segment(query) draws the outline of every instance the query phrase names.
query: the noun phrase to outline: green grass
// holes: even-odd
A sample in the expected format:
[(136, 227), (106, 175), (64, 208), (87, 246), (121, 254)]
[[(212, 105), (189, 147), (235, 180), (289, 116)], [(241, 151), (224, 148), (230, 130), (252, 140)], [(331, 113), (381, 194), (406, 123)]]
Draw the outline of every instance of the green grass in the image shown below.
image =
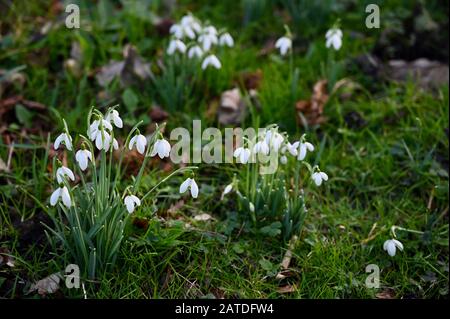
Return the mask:
[[(318, 164), (331, 177), (324, 187), (317, 188), (304, 181), (308, 213), (303, 230), (293, 252), (290, 277), (280, 280), (275, 278), (286, 249), (280, 240), (253, 233), (238, 221), (235, 196), (219, 202), (221, 191), (239, 169), (236, 165), (201, 165), (198, 180), (201, 190), (199, 200), (186, 199), (185, 204), (174, 212), (168, 212), (170, 206), (179, 201), (178, 188), (182, 177), (170, 181), (157, 195), (153, 204), (140, 209), (138, 216), (150, 222), (147, 231), (128, 224), (128, 239), (121, 248), (120, 258), (114, 270), (95, 281), (85, 281), (88, 298), (375, 298), (378, 293), (389, 290), (394, 298), (440, 298), (448, 296), (449, 243), (448, 238), (448, 86), (433, 92), (422, 92), (413, 84), (375, 83), (358, 71), (353, 72), (343, 69), (338, 78), (348, 77), (364, 85), (365, 89), (344, 101), (333, 95), (325, 106), (326, 124), (307, 129), (308, 138), (318, 148), (307, 156), (312, 164)], [(126, 109), (122, 98), (125, 88), (112, 84), (108, 89), (109, 99), (99, 99), (97, 94), (104, 89), (98, 86), (92, 73), (111, 59), (122, 59), (122, 48), (127, 42), (135, 45), (145, 60), (155, 63), (167, 43), (167, 37), (160, 36), (147, 18), (115, 8), (112, 15), (102, 13), (100, 6), (84, 3), (83, 12), (88, 13), (92, 31), (74, 31), (58, 26), (38, 42), (29, 39), (42, 24), (34, 18), (40, 16), (52, 19), (45, 5), (16, 2), (1, 21), (7, 33), (0, 38), (0, 69), (10, 69), (25, 64), (26, 85), (12, 89), (13, 93), (48, 106), (46, 112), (31, 111), (31, 121), (5, 123), (16, 138), (10, 172), (0, 171), (0, 247), (7, 247), (17, 260), (14, 269), (0, 264), (0, 296), (35, 298), (36, 294), (26, 294), (29, 284), (64, 268), (50, 250), (39, 224), (46, 221), (51, 174), (48, 170), (48, 131), (54, 138), (59, 130), (60, 116), (79, 132), (85, 132), (84, 115), (92, 104), (103, 107), (120, 103), (122, 117), (130, 120), (144, 119), (149, 124), (148, 112), (154, 103), (170, 110), (150, 80), (129, 87), (139, 99), (135, 110)], [(243, 3), (236, 8), (231, 2), (181, 1), (170, 16), (177, 19), (189, 10), (201, 19), (208, 19), (219, 27), (227, 27), (238, 44), (221, 55), (223, 70), (198, 75), (196, 84), (181, 106), (172, 110), (168, 123), (169, 128), (190, 124), (192, 119), (204, 119), (211, 99), (219, 97), (221, 92), (234, 86), (239, 73), (261, 69), (264, 75), (259, 91), (262, 108), (256, 115), (262, 125), (276, 123), (293, 137), (299, 137), (306, 130), (297, 126), (292, 102), (288, 59), (281, 59), (274, 53), (264, 56), (257, 55), (267, 39), (283, 35), (283, 14), (273, 12), (273, 7), (281, 11), (283, 1), (269, 1), (247, 17), (259, 17), (244, 22)], [(315, 81), (329, 76), (323, 31), (339, 16), (346, 31), (361, 17), (361, 11), (354, 9), (347, 15), (338, 8), (318, 28), (302, 21), (307, 31), (295, 30), (297, 38), (294, 66), (299, 69), (299, 80), (295, 92), (297, 99), (309, 99)], [(346, 34), (343, 48), (335, 55), (338, 62), (370, 51), (378, 34), (358, 27), (365, 37), (352, 39)], [(83, 74), (79, 79), (64, 70), (63, 61), (70, 56), (71, 41), (80, 41), (84, 58)], [(424, 232), (420, 234), (398, 231), (397, 237), (406, 247), (393, 258), (381, 249), (393, 225)], [(365, 288), (366, 268), (371, 263), (380, 267), (381, 288), (376, 289)], [(409, 11), (412, 2), (392, 1), (385, 5), (396, 15), (402, 5)], [(44, 134), (34, 133), (20, 134), (22, 127), (29, 129), (46, 122)], [(61, 294), (67, 297), (83, 298), (83, 290), (71, 290), (61, 287)], [(366, 121), (361, 125), (353, 125), (348, 119), (349, 112), (356, 112)], [(0, 159), (7, 161), (10, 147), (0, 140)], [(208, 212), (214, 219), (205, 222), (195, 221), (192, 216)], [(294, 285), (294, 292), (283, 294), (278, 292), (279, 286)], [(163, 8), (157, 0), (150, 8), (162, 14)], [(157, 181), (144, 175), (144, 184), (150, 187)], [(35, 223), (27, 238), (27, 223)], [(207, 120), (207, 125), (217, 125), (216, 120)], [(248, 115), (245, 124), (250, 125), (252, 119)], [(435, 15), (434, 2), (429, 7)]]

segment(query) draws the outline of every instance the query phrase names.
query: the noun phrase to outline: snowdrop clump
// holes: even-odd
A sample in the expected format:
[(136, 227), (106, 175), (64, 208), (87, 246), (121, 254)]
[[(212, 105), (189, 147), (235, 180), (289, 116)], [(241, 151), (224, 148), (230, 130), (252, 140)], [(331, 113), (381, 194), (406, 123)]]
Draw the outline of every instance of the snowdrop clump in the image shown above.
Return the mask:
[[(94, 278), (99, 271), (106, 271), (114, 264), (124, 235), (124, 231), (129, 215), (135, 213), (158, 186), (174, 175), (186, 171), (192, 172), (197, 167), (184, 167), (174, 171), (144, 194), (140, 194), (141, 179), (148, 159), (157, 155), (162, 159), (170, 156), (171, 145), (163, 136), (159, 127), (149, 138), (139, 132), (139, 123), (132, 128), (123, 143), (119, 143), (114, 128), (123, 129), (123, 121), (118, 111), (113, 106), (104, 114), (92, 108), (87, 117), (87, 135), (80, 134), (72, 138), (65, 121), (64, 130), (55, 140), (53, 145), (56, 150), (61, 150), (63, 145), (69, 154), (74, 160), (74, 165), (67, 164), (63, 165), (59, 160), (54, 159), (56, 185), (50, 197), (50, 205), (57, 208), (58, 214), (51, 214), (55, 228), (47, 228), (53, 236), (49, 236), (54, 244), (60, 243), (69, 254), (70, 262), (79, 265), (86, 277)], [(123, 189), (119, 180), (126, 174), (122, 170), (122, 163), (127, 150), (136, 149), (139, 154), (143, 155), (139, 174), (131, 180), (131, 184)], [(199, 191), (192, 175), (180, 186), (180, 190), (190, 188), (193, 199), (197, 198)], [(77, 185), (70, 185), (77, 182)]]
[[(274, 236), (281, 234), (284, 240), (288, 241), (294, 236), (299, 234), (307, 211), (305, 201), (305, 193), (303, 188), (308, 182), (316, 186), (321, 186), (328, 181), (328, 175), (320, 170), (317, 165), (313, 166), (306, 161), (309, 153), (314, 152), (315, 148), (313, 144), (306, 139), (306, 135), (301, 136), (299, 140), (290, 142), (286, 133), (279, 130), (276, 125), (269, 125), (264, 131), (249, 139), (243, 138), (243, 143), (235, 149), (233, 155), (238, 163), (247, 166), (239, 175), (234, 177), (232, 182), (224, 187), (221, 197), (222, 201), (235, 192), (239, 201), (240, 216), (247, 216), (254, 227), (254, 231), (259, 231)], [(273, 173), (261, 173), (260, 167), (271, 157), (275, 157), (277, 163), (281, 163)], [(306, 167), (309, 174), (301, 174), (300, 167)], [(305, 181), (300, 180), (301, 175), (305, 177)], [(293, 162), (293, 165), (285, 165), (289, 162)]]
[(218, 47), (234, 47), (234, 39), (230, 34), (224, 30), (217, 30), (215, 26), (203, 23), (192, 14), (184, 15), (179, 22), (171, 26), (170, 31), (171, 35), (171, 39), (167, 48), (166, 53), (169, 55), (173, 55), (177, 53), (184, 55), (185, 53), (189, 59), (196, 60), (201, 60), (201, 68), (204, 70), (210, 67), (215, 69), (219, 69), (223, 66), (216, 54)]

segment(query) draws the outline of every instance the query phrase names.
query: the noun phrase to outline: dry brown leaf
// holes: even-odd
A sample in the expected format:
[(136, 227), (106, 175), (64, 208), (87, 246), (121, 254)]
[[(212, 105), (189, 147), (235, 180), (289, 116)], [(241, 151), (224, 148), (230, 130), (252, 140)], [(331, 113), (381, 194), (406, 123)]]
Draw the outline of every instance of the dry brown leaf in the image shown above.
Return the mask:
[(313, 88), (313, 92), (310, 100), (301, 100), (296, 103), (297, 117), (298, 124), (303, 126), (308, 125), (317, 125), (322, 123), (326, 121), (326, 119), (323, 115), (324, 107), (328, 100), (329, 96), (327, 92), (327, 80), (320, 80), (316, 82)]
[(263, 79), (263, 72), (260, 68), (255, 71), (251, 72), (244, 72), (240, 74), (240, 82), (242, 82), (247, 90), (251, 90), (252, 89), (256, 90), (259, 89), (261, 82)]
[(121, 86), (126, 87), (134, 83), (147, 79), (151, 74), (149, 63), (145, 63), (141, 56), (137, 52), (136, 48), (129, 44), (124, 47), (123, 51), (124, 61), (112, 61), (108, 64), (102, 67), (96, 76), (96, 78), (100, 86), (105, 87), (115, 78), (119, 77)]
[(245, 115), (246, 105), (244, 101), (238, 88), (236, 88), (229, 90), (222, 92), (218, 113), (218, 120), (220, 124), (227, 125), (233, 125), (241, 123)]
[(290, 241), (289, 244), (288, 248), (285, 253), (285, 254), (281, 263), (281, 270), (276, 276), (277, 279), (282, 279), (286, 278), (288, 274), (290, 274), (291, 273), (285, 271), (289, 268), (289, 267), (292, 257), (292, 251), (295, 247), (296, 244), (298, 240), (298, 236), (293, 236)]
[(169, 114), (160, 107), (156, 105), (157, 106), (153, 106), (149, 114), (150, 118), (155, 122), (161, 122), (165, 120), (169, 117)]
[(28, 293), (32, 292), (37, 290), (38, 294), (42, 296), (44, 296), (48, 294), (52, 294), (58, 290), (59, 288), (60, 277), (60, 273), (55, 273), (51, 275), (42, 279), (31, 285), (31, 286)]
[[(12, 256), (10, 252), (7, 248), (1, 247), (0, 250), (0, 266), (4, 264), (12, 268), (13, 267), (15, 266), (15, 260), (13, 256)], [(1, 163), (1, 158), (0, 160), (0, 165)]]
[(167, 214), (170, 215), (175, 215), (177, 211), (181, 209), (184, 205), (185, 203), (183, 199), (182, 199), (171, 205), (167, 211)]
[(376, 294), (376, 298), (379, 299), (395, 299), (395, 297), (394, 290), (390, 289), (386, 289), (381, 292)]
[(195, 216), (194, 215), (194, 220), (199, 221), (207, 221), (213, 218), (212, 217), (212, 216), (206, 213), (201, 213), (203, 214), (199, 214)]
[(286, 286), (279, 287), (277, 290), (278, 293), (282, 294), (295, 292), (296, 291), (296, 287), (292, 285), (284, 285)]

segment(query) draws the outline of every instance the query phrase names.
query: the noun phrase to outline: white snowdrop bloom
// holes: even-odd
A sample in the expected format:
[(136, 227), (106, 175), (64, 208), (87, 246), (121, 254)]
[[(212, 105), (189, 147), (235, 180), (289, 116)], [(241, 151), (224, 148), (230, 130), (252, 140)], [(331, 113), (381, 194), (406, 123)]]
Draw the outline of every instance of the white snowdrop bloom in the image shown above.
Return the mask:
[(277, 132), (272, 130), (268, 130), (267, 132), (266, 130), (265, 140), (268, 145), (273, 148), (275, 152), (278, 152), (284, 140), (284, 138), (281, 134)]
[(232, 191), (233, 187), (233, 184), (228, 184), (224, 189), (221, 196), (221, 200), (223, 200), (224, 196), (228, 194)]
[(289, 141), (286, 145), (286, 147), (289, 153), (293, 156), (297, 156), (298, 154), (298, 150), (300, 142), (298, 141), (295, 142), (291, 144)]
[(141, 205), (141, 201), (140, 200), (137, 196), (133, 195), (129, 195), (124, 198), (124, 203), (127, 209), (128, 213), (130, 213), (130, 214), (134, 211), (136, 206), (140, 206)]
[(257, 154), (262, 153), (260, 154), (268, 155), (270, 150), (269, 147), (269, 146), (265, 140), (263, 140), (256, 143), (253, 148), (253, 152)]
[(213, 54), (208, 56), (203, 60), (202, 65), (202, 69), (204, 70), (210, 65), (217, 69), (220, 69), (221, 67), (221, 63), (218, 58), (214, 55)]
[(101, 127), (103, 127), (103, 132), (105, 132), (105, 128), (106, 129), (112, 132), (113, 128), (110, 122), (104, 119), (100, 119), (102, 120), (96, 120), (90, 124), (88, 131), (88, 137), (93, 141), (97, 139), (100, 134), (101, 136), (102, 131)]
[(218, 43), (218, 39), (216, 34), (208, 33), (203, 33), (205, 34), (201, 34), (198, 38), (198, 42), (202, 44), (202, 47), (205, 52), (207, 52), (211, 49), (212, 45), (216, 45)]
[(68, 150), (72, 150), (72, 141), (71, 137), (67, 134), (65, 133), (61, 133), (55, 140), (54, 144), (54, 148), (56, 151), (59, 147), (62, 142), (66, 147)]
[(169, 31), (174, 37), (178, 39), (182, 39), (184, 35), (183, 28), (180, 24), (174, 24), (170, 27)]
[(286, 164), (288, 160), (286, 156), (284, 155), (280, 157), (280, 161), (282, 164)]
[(113, 140), (113, 146), (114, 150), (118, 150), (119, 149), (119, 145), (117, 140), (115, 137)]
[(197, 184), (193, 178), (188, 178), (180, 185), (179, 192), (181, 194), (186, 192), (189, 187), (190, 189), (191, 196), (194, 198), (196, 198), (198, 197), (199, 189), (197, 185)]
[(343, 34), (341, 30), (337, 28), (333, 28), (333, 29), (328, 30), (325, 36), (326, 38), (326, 47), (328, 48), (332, 47), (336, 50), (338, 50), (341, 48), (342, 44), (342, 40)]
[(203, 33), (211, 35), (217, 35), (217, 30), (214, 26), (210, 25), (211, 26), (207, 26), (203, 29)]
[(154, 143), (152, 151), (150, 155), (150, 156), (154, 157), (157, 153), (162, 160), (165, 157), (169, 157), (171, 149), (171, 146), (169, 142), (164, 139), (159, 139)]
[(288, 37), (285, 36), (278, 39), (275, 44), (275, 47), (280, 50), (280, 54), (284, 56), (292, 47), (292, 40)]
[(219, 38), (219, 45), (223, 46), (225, 45), (229, 47), (233, 47), (234, 45), (234, 41), (230, 34), (226, 32), (227, 33), (223, 33)]
[(132, 150), (133, 146), (136, 145), (136, 147), (137, 151), (141, 154), (144, 154), (146, 145), (147, 145), (147, 140), (145, 136), (140, 134), (138, 134), (131, 138), (131, 139), (129, 143), (129, 149)]
[(187, 54), (189, 59), (192, 59), (193, 57), (200, 58), (202, 57), (203, 53), (202, 49), (197, 45), (193, 45), (195, 46), (190, 47)]
[(391, 257), (395, 256), (397, 247), (400, 251), (403, 251), (403, 244), (399, 241), (395, 239), (388, 239), (390, 240), (386, 240), (383, 245), (383, 249), (388, 252), (388, 253)]
[(252, 213), (256, 212), (255, 211), (255, 207), (253, 203), (251, 202), (249, 202), (249, 208)]
[(183, 54), (186, 52), (186, 46), (181, 40), (177, 39), (174, 39), (170, 41), (167, 51), (167, 54), (172, 55), (177, 51), (178, 51)]
[(95, 138), (95, 144), (98, 150), (102, 150), (108, 151), (110, 147), (111, 140), (111, 136), (108, 132), (104, 130), (103, 132), (100, 130), (99, 130)]
[(307, 142), (301, 143), (300, 141), (299, 146), (299, 150), (297, 159), (299, 160), (303, 160), (306, 157), (307, 151), (311, 151), (310, 152), (314, 151), (314, 147), (311, 143)]
[(62, 166), (58, 168), (56, 172), (56, 177), (57, 181), (59, 184), (63, 183), (66, 175), (70, 180), (74, 181), (75, 179), (74, 172), (73, 174), (72, 170), (64, 166)]
[(72, 204), (70, 195), (67, 187), (65, 186), (64, 186), (56, 189), (52, 194), (50, 198), (50, 204), (53, 206), (55, 206), (60, 198), (61, 198), (64, 205), (68, 208), (70, 208)]
[(250, 149), (242, 147), (238, 147), (234, 152), (233, 155), (235, 158), (239, 158), (240, 163), (245, 164), (247, 163), (250, 157), (251, 153)]
[(326, 173), (322, 172), (319, 171), (312, 174), (312, 178), (314, 182), (317, 186), (319, 186), (321, 185), (323, 181), (327, 181), (328, 179), (328, 175)]
[(77, 152), (75, 156), (77, 162), (81, 170), (83, 171), (87, 168), (89, 159), (91, 162), (92, 160), (92, 156), (91, 152), (85, 149), (84, 149), (77, 151)]
[(122, 119), (121, 119), (118, 111), (116, 110), (111, 110), (113, 111), (109, 112), (105, 119), (107, 122), (114, 123), (115, 126), (119, 128), (121, 128), (123, 127), (123, 123)]

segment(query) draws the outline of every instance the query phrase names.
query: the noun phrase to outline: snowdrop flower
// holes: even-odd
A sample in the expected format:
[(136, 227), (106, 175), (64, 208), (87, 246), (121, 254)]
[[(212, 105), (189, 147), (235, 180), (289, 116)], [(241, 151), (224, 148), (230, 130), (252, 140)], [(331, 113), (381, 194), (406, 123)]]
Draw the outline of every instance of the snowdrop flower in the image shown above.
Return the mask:
[(64, 182), (65, 176), (69, 177), (70, 180), (74, 181), (75, 179), (74, 172), (73, 174), (72, 170), (64, 166), (62, 166), (58, 168), (56, 172), (56, 176), (57, 182), (60, 184)]
[(266, 143), (273, 148), (275, 152), (278, 152), (284, 140), (284, 138), (281, 134), (277, 132), (272, 130), (268, 130), (266, 133), (265, 138)]
[(119, 145), (117, 139), (114, 138), (113, 141), (113, 146), (114, 150), (118, 150), (119, 149)]
[(123, 123), (122, 119), (121, 119), (118, 111), (117, 110), (113, 110), (107, 114), (105, 121), (106, 120), (107, 122), (114, 123), (114, 124), (116, 127), (121, 128), (123, 127)]
[(137, 196), (133, 195), (129, 195), (125, 197), (124, 202), (128, 212), (129, 213), (131, 214), (134, 210), (136, 206), (140, 206), (141, 205), (141, 201), (140, 200)]
[(212, 45), (216, 45), (218, 42), (217, 35), (214, 33), (204, 33), (198, 37), (198, 42), (202, 44), (203, 50), (206, 52), (210, 50), (212, 46)]
[(188, 178), (180, 185), (179, 192), (181, 194), (186, 192), (189, 187), (190, 189), (191, 196), (194, 198), (197, 198), (198, 196), (199, 190), (197, 184), (193, 178)]
[(319, 171), (312, 174), (312, 178), (314, 182), (317, 186), (320, 186), (322, 183), (322, 181), (327, 181), (328, 179), (328, 175), (326, 173)]
[(226, 32), (227, 33), (223, 33), (219, 38), (219, 45), (223, 46), (225, 45), (229, 47), (233, 47), (234, 45), (234, 41), (230, 34)]
[(229, 184), (225, 187), (221, 196), (221, 200), (223, 200), (224, 196), (228, 194), (232, 191), (233, 187), (233, 186), (232, 182), (231, 184)]
[[(92, 141), (97, 140), (98, 136), (102, 134), (102, 131), (105, 132), (104, 128), (112, 132), (113, 128), (110, 122), (104, 119), (100, 119), (102, 120), (96, 120), (90, 124), (88, 131), (88, 136)], [(103, 126), (103, 131), (102, 129)]]
[[(183, 16), (181, 20), (180, 21), (181, 26), (185, 28), (186, 29), (187, 28), (198, 33), (201, 31), (201, 27), (197, 20), (196, 21), (195, 17), (189, 14), (184, 16)], [(195, 38), (195, 34), (194, 33), (192, 37), (186, 32), (185, 33), (186, 35), (191, 38)]]
[(192, 59), (193, 57), (200, 58), (203, 54), (203, 52), (199, 45), (197, 45), (190, 47), (187, 54), (189, 59)]
[(85, 149), (83, 149), (78, 151), (77, 152), (75, 156), (75, 157), (81, 170), (83, 171), (87, 168), (88, 164), (88, 160), (92, 161), (92, 156), (91, 152)]
[(288, 160), (286, 156), (284, 155), (280, 157), (280, 161), (282, 164), (286, 164)]
[(280, 50), (280, 54), (284, 56), (292, 47), (292, 41), (289, 37), (283, 36), (276, 41), (275, 46), (276, 48)]
[(147, 145), (147, 140), (145, 136), (140, 134), (138, 134), (133, 137), (133, 139), (132, 137), (129, 143), (129, 149), (132, 150), (133, 146), (136, 145), (136, 147), (137, 151), (141, 154), (144, 154), (146, 145)]
[(239, 158), (240, 162), (240, 163), (245, 164), (247, 163), (250, 157), (251, 153), (250, 149), (242, 147), (238, 147), (234, 152), (233, 155), (235, 158)]
[(255, 211), (255, 207), (253, 203), (251, 202), (249, 202), (249, 206), (250, 212), (254, 213)]
[(169, 142), (164, 139), (159, 139), (154, 143), (152, 151), (150, 155), (150, 156), (154, 157), (157, 153), (162, 160), (165, 157), (169, 157), (170, 152), (171, 150), (171, 146)]
[(108, 151), (110, 147), (111, 140), (111, 136), (107, 131), (103, 131), (99, 130), (95, 138), (95, 144), (98, 150), (102, 150)]
[(174, 24), (170, 27), (169, 31), (174, 37), (178, 39), (182, 39), (184, 36), (184, 28), (179, 24)]
[(260, 153), (266, 155), (268, 155), (270, 150), (269, 147), (269, 146), (265, 140), (264, 140), (256, 143), (253, 148), (253, 152), (257, 154)]
[(289, 153), (293, 156), (297, 156), (298, 154), (298, 149), (300, 141), (299, 143), (298, 141), (291, 144), (289, 141), (286, 145), (286, 147)]
[(202, 69), (204, 70), (210, 65), (217, 69), (220, 69), (221, 67), (221, 63), (217, 57), (215, 55), (211, 54), (204, 59), (202, 63)]
[(67, 134), (65, 133), (61, 133), (56, 139), (54, 143), (54, 149), (57, 150), (62, 142), (66, 147), (67, 149), (71, 151), (72, 149), (72, 141), (71, 137)]
[(52, 194), (50, 198), (50, 204), (53, 206), (55, 206), (60, 198), (61, 198), (64, 205), (68, 208), (70, 208), (72, 203), (71, 204), (71, 200), (69, 192), (67, 187), (65, 186), (61, 186), (55, 190)]
[(391, 257), (395, 256), (397, 247), (400, 251), (403, 251), (403, 244), (399, 241), (395, 239), (388, 239), (390, 240), (386, 240), (383, 245), (383, 249), (388, 252), (388, 253)]
[(307, 142), (300, 142), (299, 145), (298, 149), (299, 149), (297, 160), (302, 160), (306, 157), (307, 151), (311, 151), (310, 152), (314, 151), (314, 147), (311, 143)]
[(183, 54), (186, 52), (186, 46), (181, 40), (177, 39), (174, 39), (170, 41), (167, 51), (167, 54), (172, 55), (177, 51), (178, 51)]
[(326, 47), (328, 48), (333, 47), (336, 51), (340, 49), (342, 45), (342, 39), (343, 35), (342, 31), (338, 28), (335, 28), (328, 30), (325, 36), (326, 38)]

